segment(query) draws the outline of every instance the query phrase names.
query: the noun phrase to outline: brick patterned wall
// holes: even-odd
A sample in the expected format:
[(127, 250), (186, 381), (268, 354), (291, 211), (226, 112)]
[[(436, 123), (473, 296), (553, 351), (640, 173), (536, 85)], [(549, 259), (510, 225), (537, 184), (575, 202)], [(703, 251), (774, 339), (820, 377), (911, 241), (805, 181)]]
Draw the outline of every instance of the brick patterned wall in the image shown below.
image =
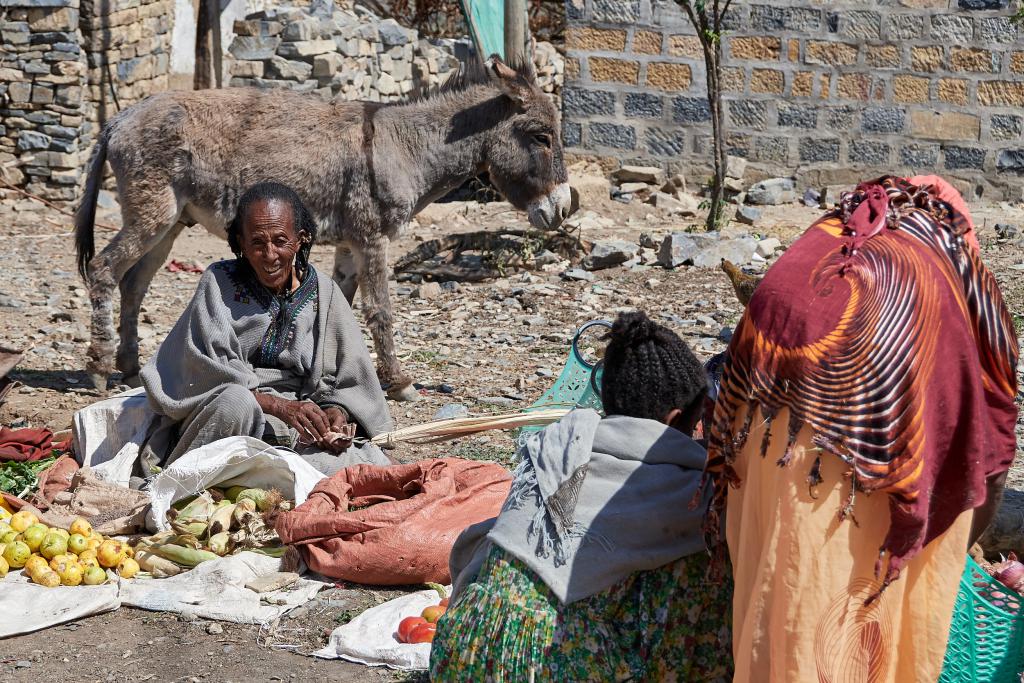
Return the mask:
[[(954, 178), (960, 188), (1019, 200), (1024, 169), (1024, 34), (1009, 22), (1009, 0), (869, 0), (822, 3), (818, 0), (780, 0), (769, 3), (734, 2), (723, 44), (726, 115), (730, 153), (748, 158), (756, 175), (792, 175), (809, 184), (846, 183), (875, 173), (935, 171)], [(701, 48), (684, 13), (672, 0), (567, 0), (566, 62), (563, 135), (569, 153), (613, 157), (632, 162), (654, 163), (702, 180), (710, 165), (710, 121)]]

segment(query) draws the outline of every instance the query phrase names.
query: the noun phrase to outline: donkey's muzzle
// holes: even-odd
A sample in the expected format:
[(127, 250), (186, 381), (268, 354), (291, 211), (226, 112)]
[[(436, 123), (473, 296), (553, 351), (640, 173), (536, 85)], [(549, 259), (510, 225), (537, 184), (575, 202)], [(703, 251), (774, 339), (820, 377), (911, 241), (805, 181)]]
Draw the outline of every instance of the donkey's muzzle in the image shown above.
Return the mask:
[(555, 229), (570, 215), (572, 207), (572, 191), (568, 183), (561, 183), (549, 194), (529, 204), (527, 210), (530, 222), (534, 227), (544, 229)]

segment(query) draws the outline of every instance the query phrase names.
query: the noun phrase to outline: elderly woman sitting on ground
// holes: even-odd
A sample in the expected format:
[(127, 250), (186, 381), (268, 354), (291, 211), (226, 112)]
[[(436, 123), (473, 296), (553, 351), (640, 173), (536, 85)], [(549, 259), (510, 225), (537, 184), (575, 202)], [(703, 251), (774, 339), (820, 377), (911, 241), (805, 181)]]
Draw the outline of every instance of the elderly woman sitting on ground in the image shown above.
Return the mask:
[(331, 279), (317, 272), (308, 260), (317, 227), (295, 191), (275, 183), (260, 183), (242, 195), (236, 216), (228, 228), (228, 242), (237, 259), (215, 263), (204, 272), (192, 301), (140, 375), (152, 409), (161, 416), (143, 454), (150, 464), (168, 464), (192, 449), (228, 436), (245, 435), (260, 438), (273, 445), (294, 448), (318, 469), (328, 474), (355, 462), (389, 463), (376, 447), (351, 448), (354, 432), (371, 437), (393, 427), (387, 406), (359, 327), (344, 296)]

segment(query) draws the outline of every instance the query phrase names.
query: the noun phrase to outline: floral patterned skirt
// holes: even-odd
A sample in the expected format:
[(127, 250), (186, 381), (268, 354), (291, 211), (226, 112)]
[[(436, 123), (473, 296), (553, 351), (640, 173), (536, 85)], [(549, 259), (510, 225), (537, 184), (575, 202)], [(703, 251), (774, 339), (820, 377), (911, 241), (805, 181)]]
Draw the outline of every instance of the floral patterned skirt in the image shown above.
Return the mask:
[(431, 653), (431, 681), (521, 683), (537, 681), (728, 681), (732, 680), (731, 621), (732, 584), (730, 571), (723, 579), (708, 579), (709, 557), (701, 552), (652, 571), (637, 572), (606, 591), (568, 605), (562, 605), (543, 582), (525, 564), (494, 545), (475, 582), (467, 586), (439, 622)]

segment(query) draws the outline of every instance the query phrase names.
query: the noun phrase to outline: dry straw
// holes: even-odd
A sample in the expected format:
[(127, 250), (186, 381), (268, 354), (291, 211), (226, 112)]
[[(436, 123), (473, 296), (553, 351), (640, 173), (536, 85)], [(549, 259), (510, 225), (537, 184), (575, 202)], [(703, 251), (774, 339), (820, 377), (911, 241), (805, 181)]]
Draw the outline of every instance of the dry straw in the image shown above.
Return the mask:
[(369, 441), (378, 445), (391, 445), (401, 442), (409, 442), (423, 444), (435, 443), (467, 436), (490, 430), (504, 430), (547, 425), (556, 422), (570, 412), (571, 408), (565, 408), (461, 418), (437, 421), (407, 427), (394, 431), (377, 435)]

